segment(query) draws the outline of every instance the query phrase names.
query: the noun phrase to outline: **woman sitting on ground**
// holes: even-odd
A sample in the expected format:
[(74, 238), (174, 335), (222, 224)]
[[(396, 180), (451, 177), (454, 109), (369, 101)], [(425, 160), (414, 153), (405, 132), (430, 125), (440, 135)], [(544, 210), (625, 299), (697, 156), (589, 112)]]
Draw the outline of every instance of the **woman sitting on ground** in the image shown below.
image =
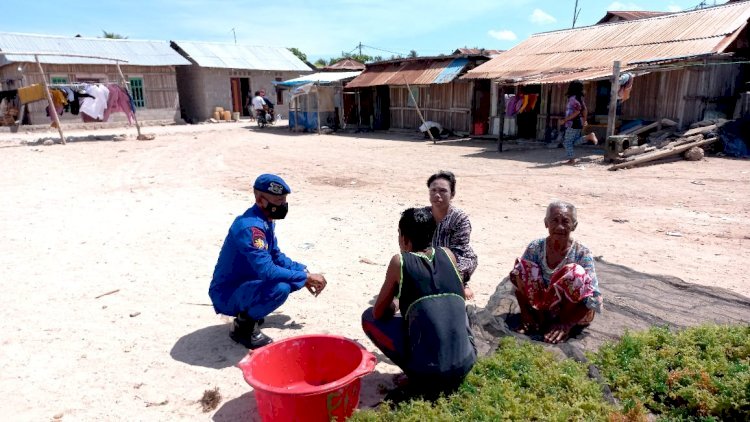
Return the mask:
[(566, 340), (574, 326), (586, 326), (592, 322), (595, 311), (600, 312), (602, 301), (592, 255), (588, 248), (572, 238), (571, 234), (577, 228), (577, 215), (575, 206), (566, 202), (558, 201), (549, 204), (544, 222), (549, 232), (549, 236), (531, 242), (521, 258), (517, 259), (513, 270), (510, 274), (510, 279), (517, 289), (515, 293), (519, 304), (522, 322), (519, 332), (525, 334), (539, 333), (544, 335), (544, 341), (551, 343), (558, 343)]
[(455, 265), (455, 257), (448, 248), (431, 248), (431, 241), (437, 224), (429, 211), (423, 208), (410, 208), (403, 212), (398, 225), (400, 253), (393, 256), (388, 267), (385, 279), (374, 306), (366, 310), (362, 316), (363, 331), (383, 353), (403, 370), (415, 392), (428, 395), (450, 391), (458, 387), (475, 362), (476, 352), (466, 312), (463, 285)]
[(451, 205), (456, 192), (456, 179), (453, 173), (449, 171), (441, 171), (429, 177), (427, 182), (431, 206), (427, 208), (432, 214), (437, 222), (437, 226), (432, 243), (432, 247), (448, 247), (455, 256), (458, 269), (463, 281), (465, 298), (469, 300), (473, 299), (474, 293), (468, 285), (471, 276), (478, 266), (478, 259), (469, 243), (472, 228), (468, 216), (462, 210)]

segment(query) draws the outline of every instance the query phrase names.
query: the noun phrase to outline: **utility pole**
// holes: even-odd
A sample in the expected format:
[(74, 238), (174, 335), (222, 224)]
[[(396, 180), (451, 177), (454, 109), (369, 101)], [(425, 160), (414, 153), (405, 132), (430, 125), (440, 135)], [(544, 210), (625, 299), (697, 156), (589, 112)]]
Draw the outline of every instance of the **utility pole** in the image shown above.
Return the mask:
[(578, 0), (576, 0), (575, 3), (574, 8), (574, 12), (572, 28), (575, 28), (577, 20), (580, 14), (581, 9), (578, 6)]
[(233, 32), (234, 38), (234, 43), (237, 44), (236, 33), (235, 28), (232, 28), (231, 31)]
[(362, 44), (360, 40), (358, 47), (359, 49), (359, 56), (361, 59), (362, 53)]

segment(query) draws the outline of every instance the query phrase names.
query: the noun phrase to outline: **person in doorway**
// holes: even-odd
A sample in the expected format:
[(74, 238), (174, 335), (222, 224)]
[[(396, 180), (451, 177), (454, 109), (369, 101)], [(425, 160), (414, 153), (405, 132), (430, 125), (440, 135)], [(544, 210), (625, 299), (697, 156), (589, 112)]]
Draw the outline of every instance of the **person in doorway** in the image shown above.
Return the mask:
[(527, 247), (522, 257), (517, 259), (514, 267), (510, 274), (510, 280), (516, 288), (515, 293), (520, 309), (522, 322), (518, 332), (524, 334), (543, 334), (544, 342), (557, 343), (567, 340), (573, 328), (587, 326), (593, 321), (595, 313), (601, 311), (602, 300), (592, 254), (586, 247), (571, 236), (578, 225), (576, 207), (568, 202), (557, 201), (549, 204), (544, 221), (549, 236), (531, 242)]
[(310, 274), (305, 265), (291, 260), (280, 251), (275, 234), (275, 220), (285, 219), (288, 209), (287, 195), (292, 191), (280, 176), (262, 173), (253, 184), (255, 204), (243, 214), (235, 219), (221, 249), (208, 292), (214, 308), (217, 313), (235, 317), (233, 329), (230, 335), (232, 339), (250, 349), (255, 349), (271, 343), (272, 339), (261, 332), (260, 327), (265, 317), (284, 303), (289, 294), (305, 287), (316, 298), (328, 284), (323, 274)]
[(566, 95), (567, 100), (566, 107), (565, 118), (558, 123), (565, 128), (563, 139), (563, 144), (568, 159), (567, 164), (576, 164), (574, 149), (574, 145), (580, 144), (586, 141), (594, 142), (595, 146), (598, 142), (595, 134), (593, 132), (584, 138), (582, 135), (583, 128), (587, 125), (588, 111), (585, 102), (583, 84), (581, 81), (573, 81), (569, 85)]
[(362, 314), (362, 326), (365, 333), (384, 354), (403, 370), (408, 378), (410, 389), (415, 393), (431, 396), (456, 389), (475, 363), (477, 355), (466, 311), (463, 285), (456, 266), (456, 258), (448, 248), (433, 248), (431, 244), (437, 223), (427, 208), (409, 208), (402, 213), (398, 226), (398, 241), (401, 252), (393, 256), (387, 268), (385, 280), (377, 297), (374, 307), (369, 308)]
[(460, 209), (451, 205), (456, 192), (456, 177), (451, 171), (439, 171), (428, 178), (427, 183), (431, 206), (427, 207), (437, 222), (437, 227), (432, 242), (432, 247), (448, 247), (455, 256), (459, 272), (462, 278), (465, 290), (465, 297), (469, 300), (473, 299), (474, 294), (468, 283), (478, 264), (478, 258), (470, 245), (471, 225), (468, 215)]

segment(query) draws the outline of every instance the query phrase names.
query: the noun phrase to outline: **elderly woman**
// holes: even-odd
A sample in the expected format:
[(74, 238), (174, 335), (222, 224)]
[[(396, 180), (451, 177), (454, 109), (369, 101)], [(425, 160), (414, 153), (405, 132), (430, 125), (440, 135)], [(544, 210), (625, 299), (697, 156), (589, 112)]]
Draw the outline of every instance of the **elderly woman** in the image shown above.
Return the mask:
[(521, 258), (517, 259), (514, 268), (510, 274), (510, 279), (516, 288), (516, 296), (521, 312), (522, 323), (519, 332), (524, 334), (543, 333), (545, 342), (558, 343), (566, 340), (574, 326), (586, 326), (593, 320), (595, 311), (600, 312), (602, 302), (592, 254), (584, 245), (571, 237), (572, 233), (577, 228), (577, 215), (575, 206), (566, 202), (558, 201), (549, 204), (544, 222), (549, 234), (546, 238), (541, 238), (530, 243)]
[(466, 213), (450, 204), (456, 193), (456, 177), (451, 171), (441, 171), (430, 176), (427, 182), (431, 206), (427, 207), (431, 212), (437, 222), (437, 227), (432, 242), (432, 247), (448, 247), (456, 257), (458, 269), (464, 283), (465, 297), (469, 300), (473, 299), (474, 294), (468, 283), (478, 264), (478, 259), (470, 244), (471, 224)]

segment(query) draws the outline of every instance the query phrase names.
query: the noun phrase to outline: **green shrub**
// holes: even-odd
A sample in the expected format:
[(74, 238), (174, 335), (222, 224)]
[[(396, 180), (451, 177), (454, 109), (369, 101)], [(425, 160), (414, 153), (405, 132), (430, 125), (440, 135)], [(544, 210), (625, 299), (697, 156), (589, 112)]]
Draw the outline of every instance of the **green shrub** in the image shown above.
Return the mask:
[(674, 333), (665, 328), (654, 328), (642, 333), (626, 333), (618, 343), (603, 345), (593, 358), (616, 396), (623, 401), (626, 409), (641, 404), (664, 420), (750, 420), (750, 326), (701, 326)]
[(526, 420), (605, 420), (618, 417), (615, 409), (603, 400), (600, 386), (588, 378), (586, 366), (568, 359), (561, 361), (538, 345), (519, 343), (512, 337), (502, 338), (496, 353), (491, 357), (479, 360), (457, 392), (449, 397), (442, 397), (434, 403), (422, 400), (414, 400), (402, 403), (394, 410), (384, 405), (377, 409), (356, 412), (351, 421), (443, 421), (454, 420), (477, 421)]

